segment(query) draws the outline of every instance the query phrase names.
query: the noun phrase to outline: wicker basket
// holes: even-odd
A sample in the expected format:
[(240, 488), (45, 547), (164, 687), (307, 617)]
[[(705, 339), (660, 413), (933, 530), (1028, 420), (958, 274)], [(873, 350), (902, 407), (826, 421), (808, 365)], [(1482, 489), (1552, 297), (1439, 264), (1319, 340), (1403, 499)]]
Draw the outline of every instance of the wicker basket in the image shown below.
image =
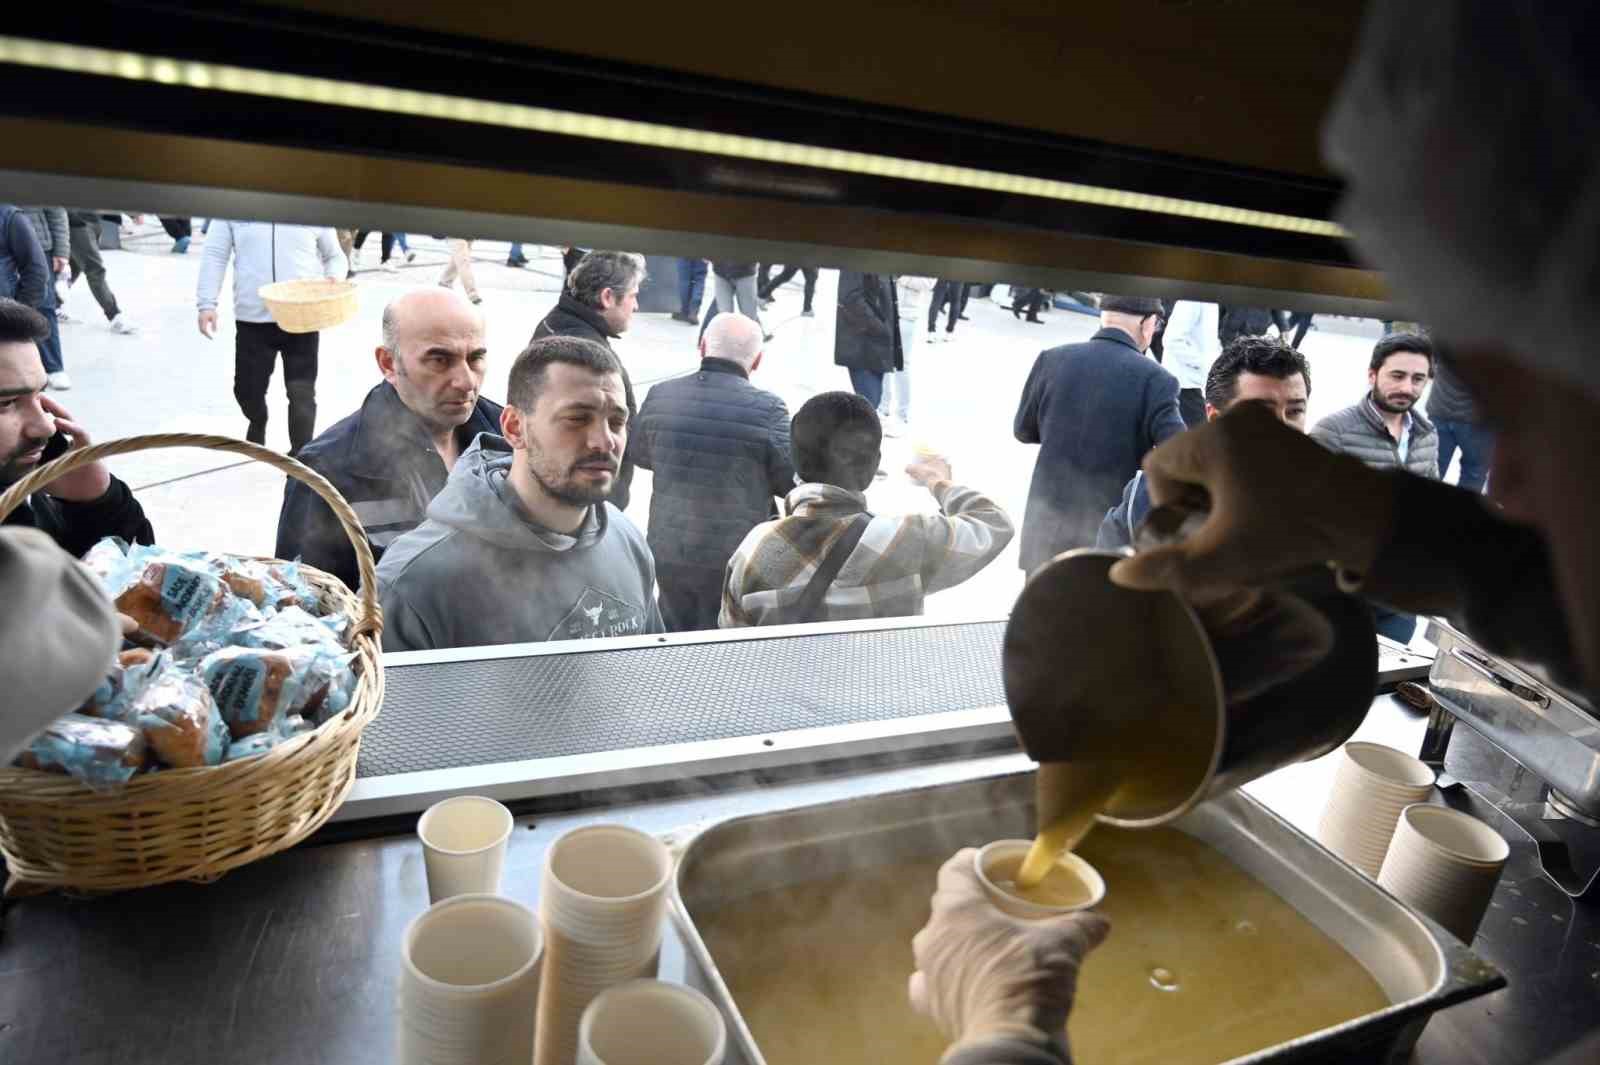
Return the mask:
[(59, 887), (85, 892), (115, 891), (180, 880), (209, 881), (234, 868), (292, 846), (320, 827), (343, 801), (353, 784), (361, 731), (380, 710), (384, 687), (378, 640), (382, 625), (371, 550), (355, 515), (338, 491), (316, 472), (290, 458), (241, 440), (198, 434), (163, 434), (128, 438), (82, 448), (36, 470), (0, 496), (0, 521), (33, 493), (63, 475), (102, 458), (149, 449), (192, 446), (244, 455), (272, 466), (309, 485), (330, 506), (356, 550), (361, 579), (359, 598), (333, 577), (305, 565), (301, 572), (321, 597), (324, 613), (342, 613), (354, 619), (351, 643), (359, 683), (349, 709), (310, 732), (285, 741), (263, 755), (213, 767), (163, 770), (138, 776), (115, 793), (99, 793), (67, 776), (8, 766), (0, 767), (0, 847), (10, 872), (6, 895), (21, 895)]
[(359, 309), (355, 284), (347, 280), (325, 279), (302, 279), (274, 282), (260, 287), (258, 294), (276, 322), (287, 333), (307, 333), (335, 327), (354, 317)]

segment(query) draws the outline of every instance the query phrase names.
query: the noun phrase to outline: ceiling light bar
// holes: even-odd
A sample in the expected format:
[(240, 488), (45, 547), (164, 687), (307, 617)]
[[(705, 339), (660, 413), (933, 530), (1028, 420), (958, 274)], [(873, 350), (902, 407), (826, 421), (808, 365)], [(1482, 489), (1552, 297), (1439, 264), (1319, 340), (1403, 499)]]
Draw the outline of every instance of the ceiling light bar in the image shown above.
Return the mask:
[(1347, 231), (1333, 222), (1120, 189), (913, 160), (538, 107), (148, 55), (131, 52), (0, 36), (0, 63), (360, 109), (670, 149), (1050, 199), (1236, 225), (1343, 239)]

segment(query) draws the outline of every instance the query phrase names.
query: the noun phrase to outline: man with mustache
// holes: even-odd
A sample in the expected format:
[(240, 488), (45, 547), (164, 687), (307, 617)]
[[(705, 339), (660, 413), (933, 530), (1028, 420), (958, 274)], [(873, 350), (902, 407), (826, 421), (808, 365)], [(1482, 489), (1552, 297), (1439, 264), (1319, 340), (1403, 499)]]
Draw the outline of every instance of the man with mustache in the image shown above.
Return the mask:
[(500, 435), (482, 433), (458, 460), (444, 488), (428, 506), (426, 521), (391, 544), (377, 572), (385, 619), (383, 649), (393, 651), (620, 636), (664, 631), (656, 601), (654, 561), (643, 534), (608, 499), (616, 483), (628, 433), (628, 409), (620, 362), (604, 345), (588, 339), (556, 335), (532, 341), (512, 365)]
[[(36, 344), (49, 335), (49, 323), (39, 312), (12, 299), (0, 298), (0, 490), (8, 489), (58, 452), (89, 445), (88, 432), (71, 418), (69, 413), (45, 394), (47, 376)], [(6, 526), (33, 527), (46, 533), (67, 551), (79, 557), (105, 536), (118, 536), (131, 542), (153, 543), (153, 529), (126, 484), (111, 476), (103, 464), (96, 462), (54, 481), (43, 490), (33, 493), (3, 521)]]
[[(1438, 435), (1432, 423), (1416, 408), (1432, 376), (1434, 354), (1431, 339), (1419, 333), (1403, 332), (1386, 335), (1375, 345), (1369, 367), (1369, 394), (1356, 404), (1324, 417), (1311, 432), (1312, 438), (1332, 451), (1353, 456), (1376, 470), (1402, 471), (1438, 481)], [(1398, 613), (1381, 606), (1373, 606), (1377, 632), (1401, 643), (1409, 643), (1415, 632), (1415, 615)]]
[[(383, 380), (370, 390), (360, 408), (305, 445), (296, 457), (328, 479), (352, 505), (377, 560), (390, 544), (422, 523), (428, 503), (440, 492), (457, 461), (480, 433), (498, 433), (502, 406), (480, 395), (487, 362), (484, 314), (460, 293), (428, 285), (395, 298), (384, 310), (381, 341), (374, 358)], [(355, 590), (360, 582), (354, 548), (327, 504), (303, 482), (288, 481), (278, 526), (275, 556), (287, 559), (298, 558), (335, 576)]]

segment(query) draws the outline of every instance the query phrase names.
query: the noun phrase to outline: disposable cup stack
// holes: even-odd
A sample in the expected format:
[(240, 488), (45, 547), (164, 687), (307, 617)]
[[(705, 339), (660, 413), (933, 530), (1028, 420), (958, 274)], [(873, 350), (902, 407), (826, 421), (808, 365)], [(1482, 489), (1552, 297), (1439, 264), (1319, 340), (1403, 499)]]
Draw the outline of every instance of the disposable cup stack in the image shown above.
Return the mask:
[(726, 1023), (715, 1005), (700, 992), (684, 986), (653, 980), (636, 980), (615, 986), (600, 994), (585, 1010), (580, 1023), (577, 1065), (720, 1065), (726, 1048)]
[(1324, 847), (1371, 878), (1377, 879), (1402, 810), (1427, 798), (1436, 779), (1433, 770), (1417, 759), (1389, 747), (1365, 742), (1350, 742), (1343, 747), (1335, 779), (1315, 835)]
[(547, 958), (540, 1000), (535, 1065), (573, 1065), (576, 1059), (579, 1025), (586, 1008), (604, 991), (629, 981), (656, 975), (672, 862), (668, 848), (654, 837), (622, 825), (594, 825), (573, 830), (555, 839), (548, 852), (542, 879), (540, 912), (547, 937)]
[(1379, 885), (1434, 920), (1465, 943), (1471, 943), (1492, 896), (1510, 852), (1505, 838), (1491, 826), (1465, 813), (1447, 807), (1418, 804), (1405, 808), (1378, 878)]
[(403, 935), (398, 1017), (398, 1059), (402, 1065), (527, 1065), (532, 1057), (544, 942), (537, 917), (530, 908), (502, 896), (467, 893), (439, 902), (412, 921)]

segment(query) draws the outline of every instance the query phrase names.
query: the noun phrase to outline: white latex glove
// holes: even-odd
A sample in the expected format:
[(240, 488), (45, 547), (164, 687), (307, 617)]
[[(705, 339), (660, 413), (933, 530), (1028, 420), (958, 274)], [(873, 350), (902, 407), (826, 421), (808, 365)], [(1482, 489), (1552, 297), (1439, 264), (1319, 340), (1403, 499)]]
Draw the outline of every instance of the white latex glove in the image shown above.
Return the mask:
[(1084, 956), (1105, 938), (1110, 924), (1103, 916), (1087, 911), (1045, 920), (1025, 920), (1003, 913), (988, 899), (974, 869), (975, 848), (958, 851), (940, 870), (929, 921), (911, 943), (917, 967), (909, 982), (912, 1007), (931, 1018), (952, 1043), (946, 1057), (967, 1045), (995, 1039), (1021, 1040), (1052, 1049), (1069, 1062), (1065, 1026), (1075, 994), (1078, 972)]

